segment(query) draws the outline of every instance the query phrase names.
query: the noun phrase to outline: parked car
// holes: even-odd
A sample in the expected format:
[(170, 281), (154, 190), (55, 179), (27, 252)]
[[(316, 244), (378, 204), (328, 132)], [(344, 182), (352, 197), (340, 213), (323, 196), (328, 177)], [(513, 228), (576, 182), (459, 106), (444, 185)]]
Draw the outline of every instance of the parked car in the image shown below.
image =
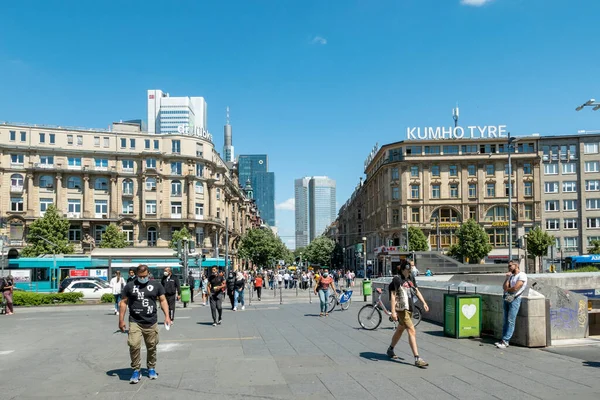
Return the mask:
[(58, 292), (61, 293), (73, 282), (75, 281), (86, 280), (96, 281), (107, 282), (101, 278), (95, 277), (67, 277), (61, 281), (59, 287)]
[(79, 292), (83, 293), (83, 300), (98, 300), (105, 294), (112, 294), (112, 290), (106, 282), (91, 279), (89, 280), (77, 280), (72, 282), (68, 285), (64, 291), (65, 293), (74, 292)]

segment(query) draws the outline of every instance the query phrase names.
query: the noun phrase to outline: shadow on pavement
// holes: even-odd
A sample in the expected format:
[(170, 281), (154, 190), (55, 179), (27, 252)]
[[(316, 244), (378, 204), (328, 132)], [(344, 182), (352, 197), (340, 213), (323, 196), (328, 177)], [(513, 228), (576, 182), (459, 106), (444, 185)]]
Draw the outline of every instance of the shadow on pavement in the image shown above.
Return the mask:
[[(117, 376), (121, 381), (129, 381), (130, 378), (133, 372), (134, 371), (130, 368), (120, 368), (122, 369), (117, 369), (106, 371), (106, 375), (110, 377), (113, 377)], [(141, 372), (143, 375), (144, 371), (148, 371), (142, 368)]]
[(413, 365), (411, 364), (400, 360), (404, 360), (404, 358), (400, 357), (396, 359), (392, 359), (385, 354), (384, 353), (366, 352), (361, 352), (359, 357), (367, 359), (371, 361), (386, 361), (396, 363), (404, 364), (409, 365)]
[(319, 314), (304, 314), (305, 317), (319, 317)]
[(600, 368), (600, 362), (592, 361), (584, 361), (583, 364), (583, 366), (598, 368)]
[(212, 326), (213, 322), (197, 322), (197, 324), (209, 326)]

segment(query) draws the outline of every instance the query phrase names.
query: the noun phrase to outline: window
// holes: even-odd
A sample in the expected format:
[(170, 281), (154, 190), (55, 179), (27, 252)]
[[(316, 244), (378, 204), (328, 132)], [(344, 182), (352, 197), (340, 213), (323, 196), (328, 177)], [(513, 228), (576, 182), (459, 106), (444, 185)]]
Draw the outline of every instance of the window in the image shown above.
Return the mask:
[(457, 145), (444, 145), (443, 148), (443, 154), (448, 154), (455, 155), (459, 154), (459, 146)]
[(488, 144), (484, 145), (480, 145), (480, 153), (485, 154), (492, 154), (496, 153), (496, 145), (494, 144)]
[(560, 228), (560, 219), (547, 219), (546, 222), (546, 230), (559, 230)]
[(562, 189), (564, 193), (567, 193), (576, 192), (577, 188), (577, 182), (575, 181), (564, 181), (563, 183), (563, 187)]
[(216, 211), (216, 218), (219, 219), (220, 219), (220, 208), (217, 208)]
[(392, 187), (392, 200), (399, 200), (400, 197), (399, 192), (399, 188), (397, 187)]
[(198, 194), (204, 194), (204, 187), (203, 183), (198, 181), (198, 182), (195, 183), (195, 193)]
[(149, 169), (156, 169), (156, 159), (152, 158), (147, 158), (146, 161), (146, 168)]
[(106, 225), (96, 225), (94, 231), (94, 238), (98, 244), (99, 243), (102, 241), (102, 236), (106, 230)]
[(524, 163), (523, 166), (523, 174), (526, 175), (531, 175), (532, 173), (532, 167), (531, 163)]
[(159, 150), (159, 140), (156, 140), (155, 138), (154, 143), (154, 150)]
[(157, 212), (157, 204), (156, 200), (146, 200), (145, 206), (145, 210), (146, 214), (150, 214), (155, 215)]
[(16, 131), (10, 131), (10, 141), (16, 141)]
[[(440, 146), (425, 146), (424, 148), (426, 156), (427, 155), (437, 155), (441, 154), (441, 150)], [(415, 154), (421, 154), (420, 147), (417, 148), (419, 149), (418, 153), (412, 153)], [(408, 152), (408, 148), (407, 150), (407, 154), (409, 154)]]
[(532, 197), (533, 195), (533, 182), (524, 182), (524, 196), (527, 197)]
[(525, 204), (527, 205), (524, 205), (524, 219), (527, 221), (532, 221), (533, 219), (533, 205), (529, 204)]
[(152, 191), (156, 190), (156, 187), (157, 183), (156, 178), (152, 177), (148, 177), (147, 179), (146, 177), (146, 190)]
[(566, 211), (577, 211), (577, 200), (564, 200), (563, 205), (563, 210)]
[(181, 151), (181, 147), (180, 140), (172, 140), (172, 153), (179, 154)]
[(133, 200), (122, 200), (122, 213), (125, 214), (133, 214), (134, 212), (134, 205)]
[(23, 203), (23, 198), (17, 197), (13, 198), (11, 198), (11, 211), (16, 212), (21, 212), (24, 210)]
[(45, 133), (39, 133), (39, 142), (40, 144), (45, 143), (46, 136)]
[(121, 138), (120, 141), (120, 148), (126, 148), (127, 144), (127, 139), (125, 138)]
[(19, 174), (15, 174), (11, 175), (11, 190), (23, 190), (24, 182), (24, 180), (23, 175)]
[(130, 245), (132, 245), (134, 240), (134, 230), (133, 225), (125, 225), (123, 226), (122, 227), (122, 233), (123, 233), (125, 237), (125, 241)]
[(103, 140), (103, 144), (104, 148), (109, 148), (110, 146), (110, 137), (104, 137)]
[(584, 146), (584, 154), (595, 154), (599, 153), (599, 144), (597, 143), (585, 143)]
[(68, 216), (73, 217), (79, 217), (79, 216), (81, 212), (81, 200), (77, 199), (68, 199), (67, 202), (68, 202), (67, 206)]
[(493, 164), (487, 164), (486, 167), (486, 175), (491, 176), (495, 175), (495, 168)]
[(410, 171), (411, 178), (412, 177), (419, 177), (419, 167), (417, 166), (411, 166)]
[(50, 198), (40, 198), (40, 216), (44, 216), (44, 215), (48, 208), (50, 206), (53, 204), (53, 200)]
[(151, 147), (151, 143), (150, 139), (145, 139), (144, 142), (145, 146), (143, 147), (146, 149), (150, 149)]
[(597, 161), (586, 161), (585, 164), (585, 171), (586, 173), (590, 173), (599, 172), (600, 170), (600, 163)]
[(123, 191), (123, 195), (133, 195), (134, 193), (134, 184), (133, 180), (129, 179), (124, 179), (122, 185)]
[(418, 185), (411, 185), (411, 198), (414, 199), (419, 199), (420, 197), (420, 186)]
[(81, 158), (79, 157), (68, 157), (68, 167), (71, 169), (81, 169)]
[(180, 202), (171, 202), (171, 218), (181, 218), (182, 210), (182, 203)]
[(477, 185), (478, 184), (470, 183), (468, 187), (468, 197), (471, 198), (476, 198), (477, 196)]
[(450, 198), (458, 198), (459, 196), (459, 185), (457, 184), (450, 184), (449, 187), (450, 194)]
[(23, 165), (24, 163), (24, 155), (22, 154), (11, 154), (11, 164), (14, 165)]
[(469, 219), (477, 220), (477, 210), (476, 206), (469, 206)]
[(391, 179), (394, 180), (398, 180), (399, 178), (399, 169), (397, 168), (392, 168), (391, 173)]
[(558, 193), (558, 182), (546, 182), (544, 186), (545, 190), (545, 193)]
[(77, 135), (77, 146), (82, 146), (83, 144), (83, 136), (81, 135)]
[(40, 156), (40, 161), (39, 165), (42, 167), (52, 167), (54, 163), (54, 156)]
[(48, 189), (52, 189), (53, 187), (54, 180), (52, 176), (44, 175), (45, 176), (41, 176), (39, 180), (39, 187), (42, 188)]
[(400, 210), (398, 209), (392, 209), (392, 225), (394, 226), (398, 226), (400, 223)]
[(95, 147), (99, 147), (100, 145), (100, 138), (99, 136), (95, 136), (94, 139), (94, 145)]
[(595, 241), (600, 241), (600, 236), (588, 236), (587, 238), (588, 246), (592, 247), (592, 242)]
[(598, 217), (594, 217), (596, 218), (587, 218), (587, 228), (600, 228), (600, 218)]
[(547, 175), (554, 175), (558, 174), (558, 164), (544, 164), (544, 174)]
[(95, 169), (98, 170), (104, 171), (108, 169), (108, 159), (100, 159), (96, 158), (95, 161)]
[(462, 145), (461, 150), (462, 154), (476, 154), (478, 151), (478, 146), (476, 145)]
[(101, 218), (108, 215), (108, 201), (106, 200), (95, 200), (95, 218)]
[[(421, 155), (422, 153), (422, 147), (420, 146), (407, 146), (406, 149), (406, 155)], [(433, 154), (439, 154), (440, 149), (439, 146), (431, 146), (433, 147), (437, 147), (437, 153), (430, 153)], [(427, 151), (427, 147), (426, 145), (426, 149)]]
[(572, 218), (568, 218), (570, 219), (564, 219), (564, 229), (569, 230), (578, 229), (578, 219)]
[(554, 212), (559, 211), (559, 201), (557, 200), (547, 200), (545, 203), (545, 210), (549, 212)]
[[(514, 190), (509, 183), (505, 183), (504, 185), (505, 189), (505, 197), (510, 197), (511, 195), (511, 190), (515, 191)], [(513, 196), (511, 197), (514, 197), (514, 193), (512, 193)]]
[(68, 240), (71, 241), (81, 241), (82, 239), (82, 233), (81, 226), (73, 225), (72, 224), (69, 228), (68, 235)]
[(49, 143), (51, 144), (55, 144), (55, 135), (54, 133), (50, 133), (49, 136)]
[(130, 149), (135, 149), (136, 145), (136, 139), (132, 138), (130, 140)]
[(73, 145), (74, 141), (73, 140), (73, 135), (67, 135), (67, 144), (69, 145)]
[(216, 200), (220, 200), (221, 198), (221, 191), (218, 187), (216, 190)]
[(431, 198), (435, 199), (439, 199), (441, 196), (441, 192), (439, 183), (434, 185), (432, 185)]
[(202, 177), (204, 174), (204, 165), (200, 163), (197, 163), (196, 166), (196, 176), (198, 177)]
[(72, 176), (67, 179), (67, 188), (70, 189), (81, 189), (82, 187), (81, 178)]
[(564, 240), (564, 245), (565, 251), (577, 251), (578, 247), (578, 237), (565, 237)]
[[(508, 207), (504, 206), (496, 206), (494, 207), (493, 207), (487, 212), (485, 220), (488, 222), (507, 221), (508, 221), (509, 217), (508, 212)], [(513, 211), (513, 220), (515, 220), (515, 214)]]
[(134, 172), (134, 161), (130, 159), (124, 159), (126, 160), (122, 160), (122, 168), (124, 172)]
[(106, 178), (96, 178), (94, 182), (94, 189), (97, 190), (104, 190), (102, 191), (108, 190), (108, 179)]
[(586, 209), (589, 210), (595, 210), (600, 209), (600, 199), (587, 199), (586, 202)]
[(512, 168), (512, 166), (508, 164), (505, 164), (505, 172), (504, 170), (505, 175), (509, 175), (509, 168), (511, 168), (510, 171), (510, 175), (514, 175), (514, 168)]
[(572, 174), (576, 174), (577, 170), (577, 164), (572, 162), (567, 162), (569, 163), (563, 163), (562, 166), (562, 174), (565, 175)]
[(450, 165), (449, 168), (449, 176), (453, 177), (457, 177), (458, 175), (458, 169), (456, 165)]
[(486, 186), (486, 197), (495, 197), (495, 184), (493, 183), (487, 183)]
[(477, 170), (475, 165), (468, 165), (467, 170), (468, 168), (468, 176), (476, 176), (477, 174)]
[(600, 180), (587, 180), (585, 181), (586, 187), (586, 191), (599, 191), (600, 189)]
[(420, 208), (418, 207), (412, 207), (411, 210), (411, 221), (414, 223), (419, 223), (420, 221)]
[(182, 186), (181, 181), (177, 180), (175, 180), (171, 182), (171, 196), (181, 196), (182, 192)]
[(199, 217), (203, 217), (204, 213), (204, 204), (202, 203), (196, 203), (195, 206), (195, 214), (197, 218)]
[(25, 131), (21, 131), (20, 134), (20, 141), (22, 142), (26, 142), (27, 139), (27, 135)]
[(174, 175), (182, 175), (182, 163), (180, 162), (171, 162), (171, 174)]

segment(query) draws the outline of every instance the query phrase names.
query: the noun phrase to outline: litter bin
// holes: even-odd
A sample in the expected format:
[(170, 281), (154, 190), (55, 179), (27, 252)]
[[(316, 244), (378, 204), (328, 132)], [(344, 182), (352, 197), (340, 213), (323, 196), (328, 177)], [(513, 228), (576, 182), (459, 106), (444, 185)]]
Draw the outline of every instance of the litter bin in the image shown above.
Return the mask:
[(476, 294), (458, 293), (449, 293), (444, 293), (444, 334), (447, 336), (457, 338), (480, 337), (482, 324), (481, 305), (481, 296)]
[(372, 290), (371, 281), (367, 278), (366, 277), (363, 281), (362, 286), (363, 284), (363, 289), (364, 301), (367, 301), (367, 296), (372, 294)]
[(183, 302), (184, 308), (187, 307), (187, 303), (189, 303), (191, 299), (191, 295), (190, 286), (186, 285), (181, 285), (181, 301)]

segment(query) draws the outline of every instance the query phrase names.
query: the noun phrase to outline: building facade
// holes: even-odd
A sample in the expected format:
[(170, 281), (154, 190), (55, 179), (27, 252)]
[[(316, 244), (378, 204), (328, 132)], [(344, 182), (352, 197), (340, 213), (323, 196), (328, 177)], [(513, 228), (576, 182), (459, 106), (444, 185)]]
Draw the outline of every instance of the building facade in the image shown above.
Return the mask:
[(336, 181), (325, 176), (313, 176), (309, 182), (309, 205), (310, 231), (309, 240), (311, 241), (324, 233), (327, 228), (336, 218)]
[(232, 128), (230, 124), (229, 117), (229, 107), (227, 107), (227, 112), (226, 123), (224, 127), (224, 139), (223, 154), (223, 158), (225, 162), (234, 162), (235, 158), (234, 151), (234, 147), (232, 143)]
[(274, 173), (268, 171), (268, 157), (265, 153), (258, 155), (242, 155), (238, 156), (238, 165), (239, 181), (243, 184), (249, 180), (254, 191), (254, 197), (260, 213), (261, 218), (271, 227), (275, 227), (275, 177)]
[(304, 177), (295, 180), (294, 184), (295, 202), (295, 248), (303, 248), (309, 245), (309, 199), (308, 194), (310, 177)]
[(147, 95), (148, 133), (163, 134), (173, 134), (178, 133), (182, 129), (190, 131), (207, 131), (207, 105), (204, 97), (173, 97), (161, 90), (148, 90)]
[(193, 135), (156, 135), (142, 132), (137, 124), (118, 123), (110, 130), (69, 129), (34, 125), (0, 125), (0, 212), (12, 245), (16, 247), (24, 245), (29, 225), (43, 214), (51, 203), (71, 222), (69, 238), (80, 251), (85, 247), (83, 242), (87, 235), (94, 239), (96, 247), (102, 240), (102, 234), (110, 223), (116, 223), (126, 235), (130, 246), (168, 246), (173, 231), (186, 227), (195, 237), (197, 246), (206, 249), (225, 248), (225, 231), (229, 231), (230, 254), (235, 255), (240, 236), (249, 228), (261, 225), (254, 202), (247, 198), (239, 185), (236, 171), (228, 167), (215, 150), (212, 142)]

